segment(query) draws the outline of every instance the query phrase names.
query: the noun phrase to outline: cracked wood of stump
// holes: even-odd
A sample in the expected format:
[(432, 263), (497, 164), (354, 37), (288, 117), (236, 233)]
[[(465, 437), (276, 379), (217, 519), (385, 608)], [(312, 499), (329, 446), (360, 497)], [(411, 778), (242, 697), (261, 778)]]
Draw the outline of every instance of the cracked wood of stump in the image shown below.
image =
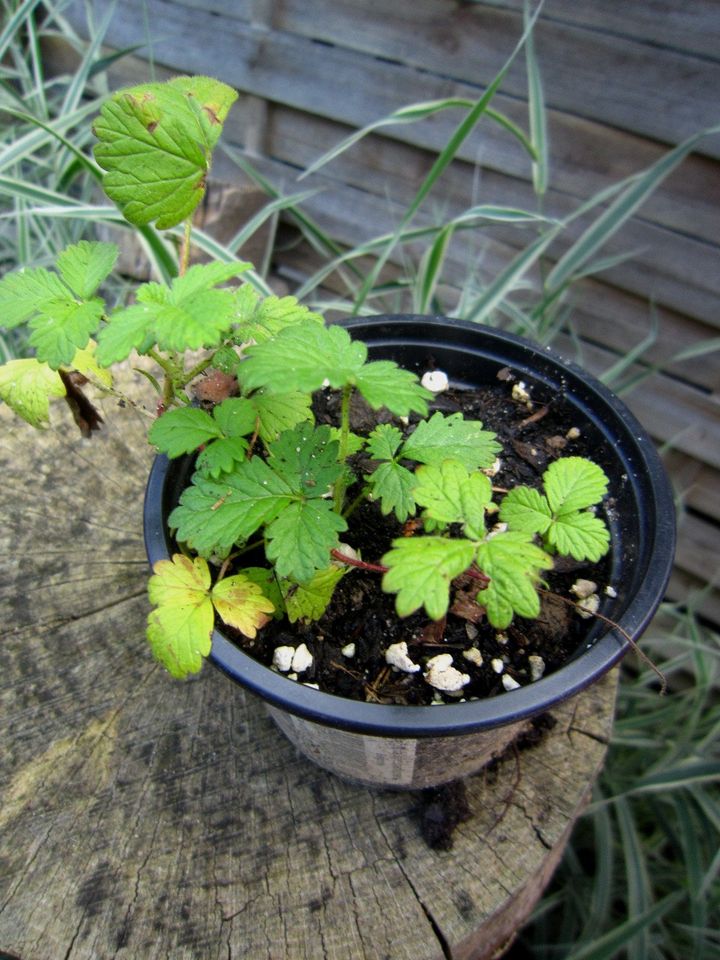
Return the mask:
[(269, 720), (261, 704), (209, 666), (190, 682), (176, 683), (154, 662), (144, 641), (147, 568), (141, 533), (142, 498), (150, 454), (143, 440), (146, 421), (137, 410), (106, 401), (106, 426), (88, 442), (81, 439), (60, 403), (52, 411), (61, 434), (36, 432), (0, 409), (4, 495), (0, 581), (3, 665), (0, 682), (3, 747), (0, 758), (0, 950), (25, 960), (136, 960), (216, 960), (241, 957), (250, 960), (427, 960), (488, 958), (501, 949), (528, 915), (557, 862), (604, 757), (611, 726), (617, 680), (616, 673), (554, 713), (557, 723), (536, 748), (509, 755), (492, 771), (467, 780), (473, 818), (458, 828), (452, 852), (433, 852), (423, 843), (415, 815), (417, 797), (410, 793), (375, 792), (342, 782), (300, 757)]

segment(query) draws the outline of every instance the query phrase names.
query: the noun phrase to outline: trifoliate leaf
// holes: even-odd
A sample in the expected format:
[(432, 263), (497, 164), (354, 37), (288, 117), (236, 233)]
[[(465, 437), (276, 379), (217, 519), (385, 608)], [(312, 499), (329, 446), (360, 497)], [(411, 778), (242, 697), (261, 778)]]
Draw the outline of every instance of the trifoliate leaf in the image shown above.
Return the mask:
[(46, 303), (57, 300), (61, 301), (69, 299), (69, 291), (58, 275), (43, 268), (21, 270), (8, 274), (0, 280), (0, 314), (3, 328), (11, 329), (35, 316)]
[(236, 463), (242, 462), (250, 445), (244, 437), (217, 438), (209, 443), (199, 455), (196, 462), (196, 469), (204, 475), (217, 479), (223, 474), (232, 471)]
[(197, 408), (185, 407), (167, 411), (154, 421), (148, 433), (148, 440), (161, 452), (172, 458), (195, 451), (198, 447), (212, 439), (224, 435), (220, 425), (206, 412)]
[(279, 476), (283, 477), (291, 488), (305, 497), (314, 498), (323, 497), (340, 476), (344, 466), (338, 462), (338, 446), (336, 441), (332, 440), (329, 426), (314, 427), (311, 423), (302, 423), (285, 432), (267, 448), (270, 455), (269, 465)]
[(525, 531), (531, 533), (545, 534), (552, 522), (552, 513), (546, 498), (535, 489), (525, 486), (519, 486), (510, 490), (503, 499), (500, 506), (499, 515), (500, 520), (507, 523), (512, 529)]
[(118, 247), (114, 243), (80, 241), (62, 251), (57, 258), (57, 266), (63, 279), (70, 289), (81, 299), (89, 299), (113, 269), (119, 253)]
[(164, 229), (177, 225), (189, 216), (203, 197), (213, 148), (220, 134), (224, 120), (238, 94), (229, 87), (208, 77), (174, 78), (166, 83), (149, 83), (119, 91), (104, 104), (94, 129), (99, 142), (95, 148), (95, 159), (106, 172), (103, 179), (104, 190), (131, 223), (141, 225), (157, 221), (157, 228)]
[(374, 459), (381, 460), (393, 460), (402, 442), (402, 433), (398, 428), (388, 424), (380, 424), (369, 434), (367, 444), (367, 451), (369, 456)]
[(202, 558), (191, 559), (179, 554), (170, 559), (157, 562), (148, 585), (150, 601), (157, 606), (148, 617), (147, 636), (155, 656), (174, 677), (181, 679), (201, 669), (203, 657), (209, 655), (214, 621), (214, 612), (209, 592), (210, 576), (207, 564)]
[(494, 433), (483, 430), (482, 422), (463, 419), (462, 414), (458, 413), (446, 417), (441, 412), (435, 412), (431, 418), (420, 422), (413, 433), (406, 441), (402, 450), (402, 456), (425, 464), (436, 463), (449, 458), (459, 460), (470, 470), (491, 466), (501, 449), (500, 444), (496, 442)]
[(256, 415), (259, 419), (259, 436), (266, 444), (272, 442), (284, 431), (290, 429), (300, 423), (313, 420), (310, 396), (302, 392), (282, 393), (270, 393), (262, 389), (253, 393), (248, 399), (253, 406)]
[(239, 378), (246, 389), (264, 388), (275, 393), (301, 391), (312, 392), (320, 388), (326, 380), (334, 387), (341, 387), (352, 381), (364, 364), (368, 351), (362, 343), (352, 340), (346, 330), (338, 326), (327, 327), (307, 320), (297, 325), (286, 327), (271, 339), (247, 348), (245, 360), (238, 369)]
[(222, 552), (229, 549), (237, 542), (245, 542), (258, 528), (272, 520), (297, 496), (288, 483), (274, 471), (258, 456), (237, 465), (233, 472), (217, 481), (211, 480), (196, 473), (191, 486), (181, 494), (180, 503), (170, 514), (169, 525), (177, 531), (178, 540), (187, 543), (203, 556), (209, 556), (216, 551)]
[(331, 564), (328, 568), (317, 571), (307, 583), (299, 585), (287, 595), (285, 600), (288, 618), (293, 623), (298, 620), (309, 621), (316, 621), (323, 615), (332, 598), (335, 588), (347, 571), (346, 567)]
[(14, 412), (34, 427), (45, 427), (49, 420), (49, 398), (66, 396), (66, 389), (59, 374), (47, 365), (33, 358), (11, 360), (0, 367), (0, 397)]
[(469, 473), (460, 460), (449, 459), (418, 468), (413, 495), (416, 502), (425, 507), (427, 515), (434, 520), (444, 523), (463, 523), (467, 536), (478, 539), (485, 535), (485, 509), (492, 499), (492, 489), (489, 479), (480, 472)]
[(390, 568), (383, 576), (382, 589), (390, 593), (397, 593), (396, 610), (400, 617), (407, 616), (424, 606), (429, 617), (437, 621), (447, 612), (449, 601), (449, 590), (451, 581), (471, 565), (475, 554), (475, 545), (469, 541), (426, 536), (404, 538), (393, 541), (392, 549), (384, 555), (381, 562)]
[(236, 301), (239, 324), (235, 334), (236, 340), (262, 343), (274, 336), (286, 327), (309, 321), (322, 325), (323, 321), (322, 317), (305, 306), (299, 304), (296, 298), (291, 296), (280, 298), (276, 296), (269, 296), (262, 299), (253, 291), (249, 292), (247, 285), (238, 291)]
[(427, 413), (427, 403), (434, 395), (421, 386), (415, 374), (400, 368), (392, 361), (383, 360), (368, 362), (359, 370), (352, 381), (368, 403), (373, 409), (386, 408), (398, 416), (408, 416), (412, 411), (425, 417)]
[(608, 551), (610, 540), (609, 531), (603, 521), (588, 511), (577, 511), (570, 513), (563, 513), (553, 521), (547, 532), (547, 542), (561, 554), (571, 556), (577, 560), (587, 560), (596, 562)]
[(81, 304), (71, 299), (47, 301), (41, 311), (29, 322), (32, 332), (29, 338), (30, 344), (35, 347), (37, 359), (45, 361), (54, 369), (70, 364), (77, 351), (86, 347), (92, 335), (99, 326), (104, 310), (104, 302), (97, 298)]
[(404, 522), (409, 516), (415, 512), (415, 500), (413, 496), (413, 490), (415, 483), (415, 478), (412, 473), (400, 464), (391, 461), (381, 463), (367, 479), (371, 489), (373, 499), (380, 500), (381, 511), (384, 516), (393, 511), (400, 522)]
[(490, 537), (479, 546), (476, 561), (481, 571), (490, 578), (489, 586), (477, 593), (477, 602), (486, 607), (489, 622), (499, 630), (507, 627), (515, 614), (530, 618), (537, 617), (540, 608), (538, 595), (535, 586), (541, 570), (552, 567), (552, 558), (532, 542), (532, 534), (521, 531), (506, 531)]
[(315, 499), (305, 502), (292, 502), (266, 528), (267, 545), (266, 554), (269, 560), (274, 563), (277, 575), (302, 583), (309, 581), (317, 570), (323, 569), (329, 565), (331, 549), (338, 545), (338, 533), (347, 529), (347, 522), (333, 510), (332, 502), (321, 499)]
[(215, 584), (211, 592), (211, 597), (214, 607), (224, 623), (240, 631), (243, 635), (252, 639), (256, 636), (257, 630), (268, 622), (268, 615), (274, 612), (274, 604), (264, 595), (260, 586), (242, 573), (222, 579)]
[(566, 457), (558, 460), (549, 466), (543, 475), (543, 482), (548, 502), (553, 514), (558, 515), (585, 508), (600, 502), (607, 491), (608, 479), (603, 470), (596, 464), (582, 457)]

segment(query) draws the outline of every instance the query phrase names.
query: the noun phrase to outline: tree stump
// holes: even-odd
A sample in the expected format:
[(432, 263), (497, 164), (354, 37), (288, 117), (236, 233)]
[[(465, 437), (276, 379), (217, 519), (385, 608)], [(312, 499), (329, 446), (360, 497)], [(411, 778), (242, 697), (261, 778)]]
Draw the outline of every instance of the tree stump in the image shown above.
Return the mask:
[(144, 639), (147, 568), (141, 533), (142, 495), (151, 454), (143, 438), (147, 422), (138, 410), (107, 401), (103, 430), (84, 441), (60, 404), (53, 411), (58, 433), (37, 433), (0, 409), (4, 503), (0, 580), (3, 664), (0, 697), (4, 732), (0, 768), (0, 950), (23, 960), (191, 959), (247, 957), (253, 960), (436, 960), (498, 957), (529, 914), (555, 867), (604, 758), (613, 715), (617, 674), (552, 713), (556, 723), (533, 748), (508, 752), (496, 765), (466, 781), (472, 817), (457, 828), (452, 851), (431, 851), (419, 834), (417, 794), (377, 792), (344, 783), (297, 755), (257, 702), (208, 665), (197, 679), (176, 683), (153, 661)]

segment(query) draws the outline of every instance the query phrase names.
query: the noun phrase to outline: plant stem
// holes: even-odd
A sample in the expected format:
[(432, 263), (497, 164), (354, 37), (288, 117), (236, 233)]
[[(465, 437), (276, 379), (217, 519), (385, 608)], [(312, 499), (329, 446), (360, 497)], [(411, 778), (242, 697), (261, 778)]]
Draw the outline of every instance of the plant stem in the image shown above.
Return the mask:
[(382, 573), (386, 573), (389, 568), (383, 565), (369, 563), (346, 555), (335, 548), (330, 551), (332, 557), (342, 563), (373, 572)]
[[(350, 401), (352, 393), (352, 385), (346, 384), (343, 388), (341, 406), (341, 416), (339, 450), (339, 462), (344, 465), (346, 460), (349, 442), (350, 424)], [(347, 484), (346, 471), (345, 469), (335, 485), (334, 494), (334, 510), (341, 515)]]
[(184, 224), (184, 234), (180, 252), (180, 259), (178, 275), (183, 276), (188, 268), (190, 253), (190, 247), (192, 223), (192, 217), (188, 217)]

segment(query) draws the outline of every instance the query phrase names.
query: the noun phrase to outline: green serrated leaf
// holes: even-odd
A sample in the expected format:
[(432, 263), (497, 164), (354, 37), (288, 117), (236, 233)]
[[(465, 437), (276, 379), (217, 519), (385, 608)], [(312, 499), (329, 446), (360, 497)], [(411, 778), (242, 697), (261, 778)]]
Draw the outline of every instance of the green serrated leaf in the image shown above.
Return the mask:
[(257, 416), (254, 406), (251, 401), (245, 398), (228, 398), (213, 409), (213, 417), (226, 438), (250, 436), (254, 432), (257, 420)]
[(274, 519), (296, 496), (289, 484), (257, 456), (237, 465), (233, 473), (216, 482), (195, 473), (191, 486), (182, 493), (179, 504), (170, 514), (169, 525), (176, 530), (178, 540), (186, 543), (203, 556), (210, 556), (216, 551), (227, 551), (237, 542), (245, 542), (258, 528)]
[(552, 567), (552, 558), (532, 542), (532, 534), (521, 531), (507, 531), (491, 536), (479, 546), (476, 561), (478, 566), (490, 579), (489, 586), (477, 594), (477, 601), (486, 608), (488, 619), (492, 625), (502, 630), (509, 625), (515, 614), (530, 618), (538, 617), (540, 608), (536, 585), (541, 571)]
[(124, 216), (134, 225), (144, 225), (156, 221), (158, 228), (163, 229), (177, 225), (189, 216), (203, 197), (213, 147), (217, 141), (227, 114), (237, 96), (236, 92), (221, 82), (202, 77), (174, 79), (166, 83), (149, 83), (119, 91), (104, 104), (94, 129), (99, 142), (95, 147), (95, 159), (106, 172), (103, 179), (104, 191), (120, 208)]
[(157, 561), (148, 585), (149, 599), (156, 607), (148, 617), (147, 636), (154, 655), (174, 677), (181, 679), (200, 670), (203, 657), (209, 655), (214, 621), (213, 607), (209, 592), (210, 576), (207, 564), (200, 556), (193, 560), (179, 554), (169, 560)]
[[(361, 451), (365, 445), (365, 438), (350, 431), (349, 431), (346, 438), (346, 455), (351, 456)], [(337, 442), (339, 447), (342, 433), (339, 427), (330, 427), (330, 433), (331, 439)]]
[(475, 545), (469, 541), (448, 539), (440, 537), (408, 537), (393, 541), (392, 549), (384, 555), (381, 562), (390, 568), (383, 576), (383, 591), (396, 594), (396, 610), (400, 617), (407, 616), (424, 606), (429, 618), (437, 620), (446, 614), (449, 603), (450, 582), (471, 565), (475, 555)]
[(203, 444), (223, 434), (221, 428), (208, 413), (198, 408), (186, 407), (167, 411), (154, 421), (148, 433), (148, 440), (161, 452), (172, 458), (195, 451)]
[(112, 270), (119, 254), (118, 248), (114, 243), (81, 241), (62, 250), (57, 259), (57, 266), (64, 281), (78, 298), (89, 299)]
[(434, 395), (420, 385), (416, 376), (412, 372), (399, 368), (393, 361), (381, 360), (368, 362), (354, 375), (353, 383), (373, 409), (386, 408), (398, 416), (408, 416), (412, 411), (422, 416), (427, 416), (427, 403)]
[[(225, 283), (250, 269), (251, 265), (247, 262), (239, 261), (229, 263), (216, 261), (205, 264), (196, 264), (192, 266), (181, 276), (173, 278), (170, 290), (170, 302), (180, 304), (194, 297), (199, 293), (206, 291)], [(234, 311), (234, 299), (231, 307)]]
[(464, 420), (461, 413), (445, 416), (437, 411), (431, 418), (420, 422), (413, 433), (406, 441), (401, 452), (401, 456), (427, 464), (436, 463), (449, 458), (460, 460), (469, 470), (490, 467), (501, 450), (500, 444), (495, 440), (495, 434), (484, 430), (481, 421)]
[(310, 396), (302, 392), (284, 393), (270, 393), (262, 389), (253, 393), (248, 399), (253, 406), (256, 415), (259, 419), (259, 437), (267, 444), (272, 442), (283, 432), (292, 428), (301, 423), (313, 420)]
[(236, 464), (244, 461), (249, 444), (243, 437), (218, 438), (209, 443), (199, 455), (196, 462), (196, 469), (204, 475), (217, 479), (224, 473), (232, 472)]
[(39, 311), (45, 303), (57, 300), (69, 300), (69, 292), (58, 275), (43, 268), (21, 270), (8, 274), (0, 280), (0, 315), (4, 329), (11, 329), (27, 321)]
[(151, 325), (149, 331), (158, 347), (168, 352), (193, 350), (216, 345), (224, 333), (230, 329), (233, 319), (232, 294), (229, 290), (212, 289), (200, 291), (175, 303), (150, 307)]
[(292, 502), (266, 527), (266, 554), (269, 560), (275, 564), (276, 573), (279, 577), (288, 578), (298, 583), (305, 583), (311, 579), (316, 571), (327, 567), (330, 559), (330, 551), (337, 546), (339, 533), (347, 529), (347, 522), (334, 511), (332, 503), (326, 500), (314, 499), (306, 502)]
[(127, 308), (116, 311), (109, 317), (109, 322), (98, 332), (96, 356), (100, 366), (107, 367), (129, 357), (133, 350), (140, 349), (147, 339), (152, 322), (152, 306), (144, 304), (137, 304)]
[(399, 522), (404, 522), (409, 516), (415, 512), (415, 500), (413, 494), (415, 478), (411, 472), (401, 465), (391, 461), (381, 463), (367, 479), (371, 489), (373, 499), (380, 500), (381, 511), (384, 516), (393, 511)]
[(264, 342), (276, 335), (286, 327), (306, 322), (323, 325), (322, 317), (299, 303), (296, 298), (291, 296), (285, 297), (269, 296), (262, 299), (253, 291), (247, 292), (248, 287), (238, 290), (237, 302), (239, 325), (236, 332), (237, 339), (245, 341)]
[(100, 323), (104, 310), (103, 300), (97, 299), (82, 303), (66, 299), (45, 302), (41, 311), (29, 322), (32, 332), (28, 341), (35, 349), (37, 359), (46, 362), (54, 369), (70, 364), (78, 350), (86, 347)]
[(470, 473), (460, 460), (449, 459), (418, 468), (413, 495), (417, 503), (426, 508), (427, 516), (444, 524), (463, 523), (467, 535), (478, 540), (485, 535), (485, 509), (492, 500), (492, 489), (490, 481), (484, 474), (477, 472)]
[(0, 398), (18, 415), (34, 427), (45, 427), (49, 421), (49, 399), (57, 397), (62, 397), (66, 395), (65, 387), (59, 374), (47, 365), (32, 358), (11, 360), (0, 367)]
[(499, 518), (513, 529), (534, 533), (545, 534), (552, 522), (552, 513), (546, 498), (535, 489), (525, 486), (519, 486), (509, 491), (503, 499), (499, 511)]
[(367, 451), (369, 456), (374, 459), (381, 460), (393, 460), (402, 442), (402, 433), (398, 428), (388, 424), (380, 424), (369, 434), (367, 442)]
[(293, 623), (299, 620), (308, 621), (316, 621), (323, 615), (332, 598), (335, 588), (347, 571), (346, 567), (331, 564), (328, 568), (317, 571), (307, 583), (298, 585), (285, 599), (288, 618)]
[(338, 443), (331, 439), (331, 432), (328, 426), (316, 427), (306, 421), (285, 432), (267, 448), (270, 456), (269, 464), (276, 473), (284, 478), (292, 489), (308, 498), (324, 497), (343, 471), (343, 465), (338, 462)]
[(610, 540), (609, 531), (603, 521), (588, 511), (563, 513), (553, 521), (547, 532), (547, 542), (561, 554), (571, 556), (577, 560), (589, 560), (595, 563), (608, 551)]
[(337, 326), (326, 327), (311, 321), (305, 321), (297, 325), (286, 327), (271, 339), (248, 348), (246, 358), (238, 370), (239, 378), (246, 389), (264, 388), (274, 393), (285, 393), (299, 391), (312, 392), (320, 388), (326, 380), (334, 387), (341, 387), (352, 381), (365, 362), (367, 351), (364, 345), (351, 339), (346, 330)]
[(243, 635), (252, 639), (256, 636), (257, 630), (268, 622), (268, 615), (274, 612), (274, 605), (264, 594), (259, 584), (242, 573), (217, 581), (211, 592), (211, 598), (215, 609), (224, 623), (240, 631)]
[(551, 464), (543, 475), (543, 483), (549, 505), (554, 515), (582, 509), (600, 502), (607, 491), (608, 479), (603, 470), (596, 463), (581, 457), (564, 457)]

